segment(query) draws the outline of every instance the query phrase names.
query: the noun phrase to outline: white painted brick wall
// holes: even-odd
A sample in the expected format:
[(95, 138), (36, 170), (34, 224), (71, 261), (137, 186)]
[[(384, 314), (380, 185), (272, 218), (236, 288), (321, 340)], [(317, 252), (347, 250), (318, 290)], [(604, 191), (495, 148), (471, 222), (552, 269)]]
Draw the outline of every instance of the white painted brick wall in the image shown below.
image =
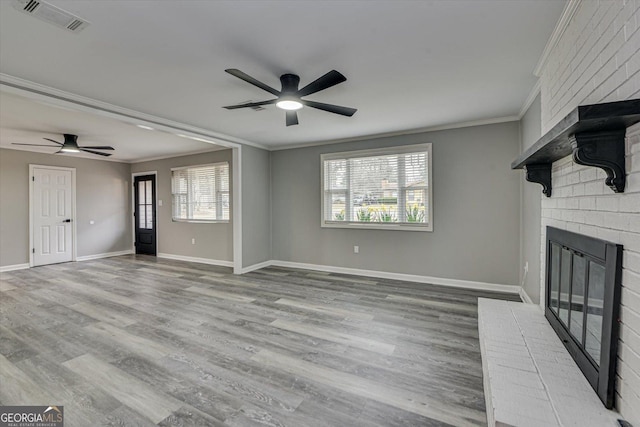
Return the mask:
[[(623, 262), (622, 321), (618, 368), (618, 395), (617, 406), (623, 416), (635, 425), (640, 425), (640, 161), (640, 124), (628, 129), (626, 143), (627, 186), (624, 194), (616, 194), (604, 184), (605, 173), (600, 169), (577, 165), (568, 157), (553, 164), (552, 173), (553, 194), (551, 198), (542, 198), (542, 232), (541, 265), (545, 265), (545, 235), (547, 225), (607, 240), (624, 245)], [(541, 283), (541, 295), (544, 295), (544, 273)]]
[(549, 57), (541, 76), (542, 130), (546, 132), (578, 105), (615, 101), (640, 97), (640, 7), (640, 0), (583, 0), (568, 27)]
[(551, 326), (535, 307), (518, 303), (491, 299), (478, 298), (478, 315), (479, 335), (482, 358), (487, 416), (490, 426), (505, 425), (524, 427), (538, 427), (569, 426), (592, 427), (614, 426), (619, 415), (614, 412), (606, 410), (553, 330)]
[[(599, 169), (574, 164), (569, 157), (554, 163), (552, 171), (553, 194), (551, 198), (542, 197), (542, 227), (541, 270), (545, 271), (545, 233), (548, 225), (615, 242), (624, 245), (621, 338), (619, 348), (617, 398), (616, 404), (623, 417), (635, 425), (640, 425), (640, 124), (627, 129), (626, 148), (627, 185), (624, 193), (616, 194), (604, 184), (605, 173)], [(541, 75), (542, 129), (544, 133), (576, 107), (581, 105), (640, 98), (640, 0), (583, 0), (558, 43), (549, 56)], [(541, 274), (541, 301), (544, 305), (544, 274)]]

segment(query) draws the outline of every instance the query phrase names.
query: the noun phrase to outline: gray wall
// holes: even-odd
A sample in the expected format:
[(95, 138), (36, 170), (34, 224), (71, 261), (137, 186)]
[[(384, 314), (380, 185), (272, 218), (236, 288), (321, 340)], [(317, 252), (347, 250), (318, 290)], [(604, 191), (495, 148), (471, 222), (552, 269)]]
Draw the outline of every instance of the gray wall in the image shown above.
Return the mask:
[[(242, 263), (243, 267), (254, 265), (271, 259), (271, 207), (270, 152), (249, 146), (243, 146), (241, 156), (242, 202)], [(285, 230), (285, 233), (289, 233), (293, 230)]]
[[(540, 273), (541, 205), (542, 189), (540, 185), (525, 181), (524, 172), (521, 172), (522, 191), (521, 222), (521, 244), (520, 279), (524, 289), (534, 303), (539, 303), (540, 295)], [(541, 136), (541, 102), (539, 94), (520, 121), (521, 139), (521, 151), (525, 150), (537, 141)], [(524, 276), (524, 266), (528, 262), (528, 273)]]
[[(130, 176), (128, 164), (67, 156), (36, 153), (16, 150), (0, 149), (0, 266), (29, 263), (29, 175), (29, 164), (68, 167), (76, 167), (76, 202), (77, 256), (87, 256), (131, 249), (130, 197), (129, 186)], [(92, 219), (96, 224), (90, 225)]]
[(541, 136), (541, 97), (539, 93), (527, 110), (520, 122), (521, 147), (521, 151), (524, 151), (534, 144)]
[[(272, 259), (279, 260), (411, 274), (503, 284), (518, 284), (520, 216), (520, 175), (510, 169), (510, 163), (520, 152), (519, 122), (481, 126), (331, 145), (276, 151), (271, 153), (272, 189)], [(433, 142), (434, 232), (332, 229), (320, 227), (320, 153), (422, 143)], [(353, 254), (353, 245), (360, 245), (360, 254)]]
[[(157, 171), (157, 198), (163, 202), (163, 206), (159, 206), (157, 213), (158, 243), (157, 252), (166, 254), (201, 258), (224, 261), (233, 261), (233, 253), (232, 212), (229, 223), (198, 223), (176, 222), (172, 221), (171, 172), (171, 168), (228, 161), (230, 168), (230, 192), (232, 198), (232, 153), (230, 149), (211, 152), (133, 164), (131, 164), (131, 173)], [(196, 238), (196, 245), (192, 244), (192, 238)]]

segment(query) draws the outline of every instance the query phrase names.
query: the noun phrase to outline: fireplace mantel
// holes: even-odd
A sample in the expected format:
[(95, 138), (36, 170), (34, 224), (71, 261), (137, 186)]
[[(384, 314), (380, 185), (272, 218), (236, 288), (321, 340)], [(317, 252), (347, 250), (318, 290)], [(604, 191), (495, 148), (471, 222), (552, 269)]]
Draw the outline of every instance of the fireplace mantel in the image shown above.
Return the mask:
[(640, 99), (581, 106), (577, 107), (528, 149), (511, 164), (512, 169), (526, 169), (526, 179), (531, 182), (535, 182), (543, 185), (543, 192), (547, 197), (551, 196), (552, 187), (551, 178), (551, 167), (553, 162), (572, 154), (575, 162), (583, 165), (600, 167), (607, 173), (606, 184), (615, 192), (623, 192), (626, 178), (625, 163), (625, 138), (626, 128), (640, 121)]

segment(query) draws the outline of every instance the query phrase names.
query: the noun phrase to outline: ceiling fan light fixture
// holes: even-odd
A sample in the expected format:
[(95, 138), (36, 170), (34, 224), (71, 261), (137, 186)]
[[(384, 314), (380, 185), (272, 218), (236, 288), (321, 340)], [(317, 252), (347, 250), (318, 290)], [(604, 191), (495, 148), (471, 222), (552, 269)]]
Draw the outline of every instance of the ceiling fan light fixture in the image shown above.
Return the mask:
[(283, 98), (276, 103), (276, 107), (277, 107), (284, 110), (291, 111), (295, 111), (300, 109), (304, 106), (303, 105), (302, 103), (295, 99), (289, 98)]
[(112, 154), (94, 150), (114, 150), (114, 148), (110, 146), (78, 146), (77, 141), (78, 136), (71, 134), (63, 134), (64, 138), (64, 143), (45, 137), (44, 139), (57, 145), (43, 144), (35, 144), (15, 143), (11, 143), (16, 145), (39, 146), (60, 148), (58, 149), (60, 150), (54, 153), (74, 153), (85, 152), (101, 156), (108, 157)]
[(254, 102), (247, 102), (235, 105), (226, 106), (222, 107), (229, 110), (244, 108), (253, 108), (276, 104), (277, 108), (285, 110), (286, 114), (285, 119), (286, 126), (299, 125), (297, 111), (304, 106), (332, 113), (350, 117), (356, 113), (357, 109), (303, 99), (305, 97), (324, 90), (346, 81), (346, 77), (337, 71), (332, 70), (303, 87), (299, 88), (300, 76), (288, 73), (280, 76), (280, 80), (282, 89), (279, 91), (237, 69), (227, 69), (224, 71), (233, 76), (276, 96), (270, 100)]
[(70, 146), (63, 146), (60, 150), (61, 152), (70, 153), (76, 153), (80, 151), (78, 148)]

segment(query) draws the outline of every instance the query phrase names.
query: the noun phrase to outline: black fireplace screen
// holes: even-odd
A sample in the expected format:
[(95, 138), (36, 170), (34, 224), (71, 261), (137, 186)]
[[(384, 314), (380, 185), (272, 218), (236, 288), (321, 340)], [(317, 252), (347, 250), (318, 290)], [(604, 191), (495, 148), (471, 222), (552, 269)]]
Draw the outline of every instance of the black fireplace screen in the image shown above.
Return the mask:
[(556, 332), (606, 407), (611, 409), (614, 404), (615, 383), (621, 280), (622, 246), (601, 240), (547, 226), (547, 262), (545, 315)]

